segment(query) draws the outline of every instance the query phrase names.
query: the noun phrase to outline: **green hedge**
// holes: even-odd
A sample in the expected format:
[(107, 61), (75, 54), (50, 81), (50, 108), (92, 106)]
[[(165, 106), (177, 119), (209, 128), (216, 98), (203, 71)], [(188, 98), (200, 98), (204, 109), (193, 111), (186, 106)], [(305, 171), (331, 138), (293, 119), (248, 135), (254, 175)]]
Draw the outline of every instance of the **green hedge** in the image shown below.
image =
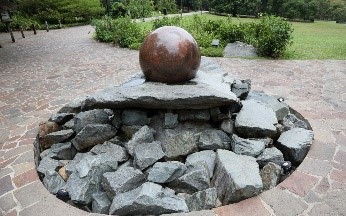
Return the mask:
[[(270, 16), (264, 16), (257, 22), (244, 23), (236, 24), (232, 22), (231, 18), (216, 20), (208, 20), (195, 15), (192, 20), (188, 20), (177, 17), (169, 18), (165, 17), (161, 19), (154, 20), (152, 29), (143, 29), (144, 23), (133, 23), (130, 18), (125, 18), (113, 19), (105, 18), (101, 20), (96, 20), (94, 23), (96, 27), (96, 39), (102, 42), (112, 42), (122, 47), (128, 47), (132, 49), (139, 49), (141, 43), (149, 32), (163, 26), (178, 26), (184, 28), (193, 35), (201, 49), (202, 55), (211, 56), (222, 56), (222, 49), (229, 43), (239, 41), (254, 45), (257, 49), (259, 56), (277, 58), (281, 56), (291, 42), (292, 27), (286, 20), (280, 17)], [(213, 39), (220, 39), (220, 46), (218, 49), (212, 48), (211, 43)]]

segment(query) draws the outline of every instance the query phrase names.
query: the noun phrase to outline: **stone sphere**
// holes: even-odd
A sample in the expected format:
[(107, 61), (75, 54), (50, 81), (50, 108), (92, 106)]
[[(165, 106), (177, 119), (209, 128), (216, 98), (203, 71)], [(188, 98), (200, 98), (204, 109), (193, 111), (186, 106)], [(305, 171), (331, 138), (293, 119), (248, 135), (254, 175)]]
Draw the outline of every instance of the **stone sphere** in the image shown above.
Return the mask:
[(195, 77), (200, 65), (201, 59), (200, 51), (196, 41), (187, 31), (181, 28), (173, 26), (165, 26), (155, 30), (146, 37), (140, 49), (139, 56), (139, 60), (141, 68), (147, 80), (151, 81), (169, 83), (175, 83), (184, 82), (194, 78)]

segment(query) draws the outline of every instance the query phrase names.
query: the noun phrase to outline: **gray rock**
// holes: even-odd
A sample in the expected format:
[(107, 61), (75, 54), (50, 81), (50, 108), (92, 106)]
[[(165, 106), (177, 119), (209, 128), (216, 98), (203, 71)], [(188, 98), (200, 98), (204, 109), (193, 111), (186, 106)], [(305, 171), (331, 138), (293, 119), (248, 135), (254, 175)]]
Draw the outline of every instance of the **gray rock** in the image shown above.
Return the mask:
[(109, 157), (110, 157), (114, 158), (112, 159), (118, 162), (123, 162), (127, 160), (128, 160), (129, 156), (125, 148), (107, 141), (102, 144), (97, 145), (93, 147), (90, 151), (91, 153), (96, 154), (105, 154)]
[(58, 112), (59, 113), (77, 113), (81, 112), (82, 101), (84, 101), (87, 97), (83, 95), (84, 96), (80, 96), (72, 101), (71, 101), (66, 105), (61, 108)]
[(146, 112), (139, 110), (124, 110), (122, 114), (122, 120), (123, 124), (128, 125), (138, 125), (143, 126), (148, 124), (148, 120)]
[(309, 127), (305, 121), (301, 120), (295, 116), (296, 115), (289, 113), (283, 120), (283, 125), (284, 129), (282, 130), (286, 131), (290, 130), (294, 128), (298, 128), (309, 129)]
[(54, 171), (62, 164), (57, 160), (53, 159), (49, 157), (44, 157), (40, 162), (38, 168), (37, 166), (37, 171), (40, 175), (45, 176), (47, 172), (52, 170)]
[(54, 159), (63, 160), (72, 160), (75, 156), (77, 153), (76, 149), (74, 147), (71, 142), (66, 142), (68, 143), (61, 143), (53, 144), (50, 149), (49, 156), (50, 157)]
[(112, 110), (106, 109), (93, 109), (95, 110), (91, 110), (79, 113), (75, 116), (74, 121), (74, 130), (78, 133), (86, 126), (90, 124), (110, 124), (111, 121), (110, 120), (113, 115), (114, 114)]
[(262, 180), (259, 173), (259, 169), (258, 165), (253, 157), (243, 155), (239, 155), (227, 150), (222, 150), (217, 150), (216, 165), (213, 179), (212, 180), (212, 186), (216, 187), (219, 199), (222, 203), (224, 205), (231, 203), (238, 202), (244, 199), (249, 198), (255, 196), (260, 193), (263, 187)]
[(295, 128), (281, 134), (277, 142), (277, 146), (283, 153), (285, 158), (287, 157), (294, 164), (298, 164), (302, 162), (310, 148), (311, 145), (314, 137), (314, 135), (312, 131), (301, 128)]
[(184, 212), (188, 212), (188, 207), (183, 199), (175, 195), (166, 193), (162, 186), (150, 182), (146, 182), (140, 187), (128, 192), (122, 193), (114, 197), (112, 204), (110, 208), (109, 214), (113, 214), (121, 216), (136, 215), (156, 215), (174, 213)]
[(272, 162), (280, 166), (284, 160), (284, 159), (283, 155), (281, 151), (274, 147), (270, 148), (266, 148), (256, 159), (256, 160), (260, 167), (263, 167), (270, 162)]
[(165, 154), (162, 149), (161, 144), (162, 143), (155, 141), (157, 142), (138, 144), (140, 145), (135, 146), (134, 151), (134, 162), (135, 166), (142, 170), (143, 170), (155, 163), (157, 161), (165, 156)]
[(242, 100), (245, 100), (248, 95), (250, 90), (251, 90), (251, 80), (234, 80), (232, 84), (231, 85), (231, 90), (236, 96)]
[(49, 121), (51, 121), (55, 122), (60, 125), (63, 125), (64, 124), (73, 118), (75, 114), (73, 113), (55, 113), (57, 114), (53, 114), (50, 118)]
[(232, 135), (234, 132), (235, 131), (234, 126), (234, 121), (230, 119), (225, 119), (227, 120), (223, 120), (220, 125), (220, 129), (229, 135)]
[(108, 197), (106, 193), (104, 192), (100, 192), (92, 195), (92, 200), (93, 198), (92, 205), (92, 212), (95, 213), (104, 214), (108, 214), (110, 206), (111, 206), (111, 202)]
[(230, 149), (230, 146), (231, 140), (226, 133), (220, 130), (210, 129), (203, 131), (199, 136), (198, 141), (198, 145), (199, 149), (209, 150), (222, 149)]
[(169, 113), (165, 113), (164, 122), (164, 128), (171, 129), (176, 128), (178, 125), (178, 114)]
[(108, 196), (111, 200), (118, 194), (126, 192), (134, 189), (138, 187), (145, 182), (145, 175), (139, 169), (135, 169), (132, 167), (125, 167), (121, 169), (114, 172), (112, 172), (104, 173), (102, 179), (102, 187), (106, 192)]
[(75, 148), (79, 151), (92, 146), (103, 143), (111, 138), (115, 136), (116, 132), (117, 132), (115, 128), (110, 125), (106, 124), (96, 124), (94, 125), (91, 124), (87, 125), (77, 134), (75, 138), (71, 141)]
[(128, 151), (130, 155), (133, 155), (134, 150), (135, 146), (144, 143), (150, 143), (154, 141), (154, 136), (153, 132), (155, 132), (147, 126), (145, 125), (133, 135), (133, 136), (125, 145), (125, 146)]
[(185, 193), (192, 194), (198, 191), (200, 191), (206, 189), (210, 187), (210, 182), (208, 169), (207, 165), (203, 162), (199, 162), (194, 164), (190, 164), (187, 171), (186, 171), (184, 175), (173, 181), (168, 184), (169, 188), (173, 189), (174, 190), (178, 193)]
[(54, 170), (48, 170), (45, 174), (45, 176), (43, 180), (43, 184), (48, 191), (53, 194), (55, 194), (66, 184), (65, 182), (59, 174)]
[(271, 137), (275, 137), (277, 133), (276, 128), (274, 125), (278, 123), (276, 116), (273, 110), (269, 108), (260, 102), (253, 100), (246, 100), (242, 102), (243, 106), (236, 118), (235, 123), (235, 128), (239, 135), (245, 138), (258, 138)]
[(87, 109), (105, 107), (113, 109), (132, 107), (135, 108), (163, 109), (207, 109), (220, 106), (238, 104), (236, 96), (227, 89), (222, 88), (222, 79), (215, 81), (211, 76), (200, 71), (197, 75), (196, 78), (190, 81), (191, 85), (169, 85), (157, 82), (148, 82), (140, 83), (137, 85), (128, 85), (116, 86), (105, 89), (90, 96), (82, 102), (82, 109), (86, 110)]
[(130, 159), (125, 162), (119, 165), (118, 169), (116, 170), (118, 171), (122, 169), (122, 168), (131, 167), (133, 168), (134, 167), (133, 162), (133, 161), (134, 160)]
[(216, 153), (214, 151), (210, 150), (204, 150), (206, 151), (202, 151), (191, 154), (186, 158), (186, 162), (185, 162), (187, 166), (201, 162), (203, 162), (207, 165), (208, 169), (209, 177), (212, 178), (214, 170), (215, 164)]
[(279, 121), (283, 120), (285, 116), (289, 113), (289, 108), (287, 104), (283, 102), (279, 102), (276, 98), (268, 95), (263, 92), (257, 91), (251, 91), (248, 96), (247, 99), (247, 100), (251, 100), (252, 99), (261, 102), (266, 106), (270, 108), (275, 112), (276, 116)]
[(148, 171), (148, 175), (147, 179), (152, 182), (159, 183), (167, 183), (173, 181), (182, 176), (185, 172), (187, 168), (184, 164), (177, 161), (169, 161), (167, 162), (156, 162), (152, 168)]
[(179, 133), (177, 133), (168, 129), (165, 132), (165, 138), (162, 142), (162, 147), (167, 159), (169, 160), (173, 160), (178, 159), (196, 151), (197, 151), (197, 146), (195, 134), (189, 131), (182, 131)]
[(126, 125), (122, 125), (121, 128), (121, 130), (125, 135), (128, 139), (131, 139), (135, 133), (139, 131), (142, 127), (143, 126), (134, 125), (130, 126)]
[(103, 174), (107, 172), (111, 172), (117, 169), (117, 162), (112, 160), (101, 153), (100, 155), (86, 155), (76, 166), (76, 171), (71, 174), (66, 183), (65, 189), (69, 194), (72, 201), (85, 205), (91, 204), (92, 200), (92, 194), (96, 193), (101, 191), (101, 179)]
[(260, 175), (262, 179), (263, 185), (263, 190), (269, 190), (275, 187), (279, 183), (281, 171), (281, 166), (271, 162), (267, 163), (260, 172)]
[(244, 139), (234, 134), (233, 133), (231, 145), (232, 147), (232, 151), (237, 154), (250, 156), (255, 157), (259, 155), (264, 151), (265, 147), (265, 139)]
[(235, 41), (237, 42), (227, 44), (227, 45), (224, 50), (224, 57), (257, 57), (256, 50), (252, 45), (250, 45), (243, 43), (239, 41)]
[(77, 171), (76, 170), (76, 165), (85, 157), (92, 155), (90, 152), (86, 152), (88, 153), (77, 153), (73, 159), (74, 160), (69, 161), (67, 165), (66, 166), (66, 172), (69, 177), (73, 172)]
[(74, 129), (74, 119), (72, 119), (68, 121), (63, 125), (61, 127), (62, 130)]
[(180, 110), (178, 111), (179, 117), (179, 121), (184, 121), (188, 120), (197, 121), (209, 121), (210, 117), (210, 111), (208, 110)]
[(60, 143), (61, 143), (69, 139), (74, 133), (74, 131), (70, 129), (66, 130), (62, 130), (50, 133), (43, 137), (40, 141), (41, 146), (45, 148), (44, 149), (50, 148), (53, 144)]
[(191, 195), (186, 197), (185, 200), (190, 212), (195, 211), (205, 210), (210, 209), (217, 207), (217, 192), (215, 188), (208, 188), (208, 189), (201, 191), (195, 193)]

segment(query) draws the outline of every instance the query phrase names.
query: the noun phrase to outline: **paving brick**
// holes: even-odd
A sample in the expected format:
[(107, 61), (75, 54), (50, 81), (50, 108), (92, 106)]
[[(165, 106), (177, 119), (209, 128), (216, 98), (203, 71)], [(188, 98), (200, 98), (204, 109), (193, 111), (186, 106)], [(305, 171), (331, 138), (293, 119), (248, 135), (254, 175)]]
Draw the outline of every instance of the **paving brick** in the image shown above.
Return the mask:
[(49, 195), (49, 192), (45, 189), (43, 185), (40, 181), (36, 181), (21, 188), (14, 191), (14, 195), (15, 197), (19, 202), (22, 207), (23, 208), (24, 208), (37, 202), (41, 200), (48, 195)]
[(32, 145), (34, 143), (36, 134), (32, 136), (34, 137), (32, 138), (22, 140), (21, 139), (18, 143), (19, 146)]
[(184, 213), (180, 213), (166, 214), (160, 215), (163, 216), (218, 216), (220, 215), (216, 215), (213, 211), (209, 210), (205, 210), (196, 212)]
[(13, 171), (13, 170), (7, 167), (8, 168), (1, 168), (0, 171), (0, 178), (1, 178), (7, 175), (12, 173)]
[[(344, 133), (337, 131), (332, 133), (334, 134), (333, 135), (335, 139), (336, 144), (343, 145), (341, 146), (346, 146), (346, 135)], [(344, 121), (346, 121), (345, 119)]]
[(4, 194), (12, 190), (13, 188), (13, 187), (12, 183), (11, 178), (8, 174), (7, 176), (5, 176), (1, 178), (0, 179), (0, 197)]
[(59, 200), (52, 195), (49, 194), (38, 202), (31, 206), (19, 212), (19, 216), (48, 216), (46, 215), (53, 216), (85, 216), (89, 214), (86, 212), (71, 206)]
[(329, 205), (323, 203), (321, 204), (317, 204), (312, 208), (308, 214), (308, 215), (315, 216), (334, 216), (339, 215), (336, 211), (329, 206)]
[(333, 182), (332, 181), (331, 186), (333, 190), (338, 189), (340, 189), (346, 191), (346, 183), (337, 182)]
[(306, 158), (305, 158), (298, 168), (299, 171), (310, 174), (324, 177), (325, 176), (331, 171), (332, 167), (332, 166), (329, 161), (323, 161), (318, 159)]
[(25, 146), (20, 146), (12, 149), (8, 151), (4, 154), (4, 158), (7, 159), (14, 157), (31, 150), (33, 149), (33, 145), (27, 145)]
[(313, 186), (318, 182), (318, 178), (317, 178), (301, 172), (299, 171), (295, 171), (292, 175), (287, 178), (286, 180), (279, 184), (279, 187), (288, 189), (289, 190), (293, 193), (294, 193), (302, 197), (306, 196), (306, 195)]
[(335, 156), (334, 159), (336, 161), (341, 164), (346, 165), (346, 152), (344, 151), (338, 151)]
[(322, 200), (315, 192), (311, 191), (307, 192), (309, 193), (304, 197), (304, 200), (308, 203), (310, 203), (321, 202)]
[(14, 200), (13, 194), (11, 193), (9, 193), (5, 195), (0, 198), (0, 209), (5, 212), (7, 212), (16, 206), (16, 204)]
[(8, 213), (7, 212), (7, 216), (17, 216), (18, 214), (17, 215), (17, 210), (13, 209), (15, 210), (13, 210)]
[(250, 215), (255, 216), (264, 216), (268, 215), (269, 216), (270, 214), (266, 209), (262, 203), (260, 198), (258, 197), (254, 197), (242, 201), (238, 203), (220, 207), (212, 210), (219, 216), (227, 216), (231, 215), (244, 216)]
[(35, 151), (32, 150), (28, 151), (19, 156), (12, 164), (12, 165), (16, 165), (24, 163), (34, 163), (34, 152)]
[(345, 206), (346, 195), (345, 190), (332, 190), (328, 192), (328, 193), (324, 198), (326, 204), (328, 205), (337, 212), (341, 215), (346, 215), (346, 204)]
[(39, 178), (36, 169), (31, 169), (13, 178), (13, 181), (16, 187), (19, 188), (32, 182), (39, 180)]
[(346, 183), (346, 171), (334, 170), (333, 169), (330, 175), (330, 179), (332, 180), (341, 182)]
[(14, 171), (14, 175), (15, 177), (27, 171), (35, 168), (35, 164), (32, 162), (26, 162), (28, 163), (23, 163), (16, 165), (14, 165), (12, 166)]
[(317, 193), (321, 195), (323, 195), (330, 189), (330, 185), (329, 181), (327, 177), (324, 177), (317, 185), (314, 190)]
[(296, 215), (301, 214), (304, 210), (308, 208), (308, 205), (301, 201), (301, 200), (290, 194), (286, 191), (276, 188), (274, 188), (259, 195), (266, 204), (270, 206), (273, 210), (275, 215), (281, 216), (292, 215)]
[(3, 161), (3, 162), (0, 163), (0, 169), (2, 169), (6, 167), (10, 164), (17, 159), (18, 156), (15, 156), (11, 158)]
[(307, 157), (312, 158), (323, 160), (327, 160), (329, 161), (333, 159), (336, 149), (336, 145), (329, 142), (330, 143), (325, 143), (315, 140), (314, 141), (309, 152), (308, 151)]

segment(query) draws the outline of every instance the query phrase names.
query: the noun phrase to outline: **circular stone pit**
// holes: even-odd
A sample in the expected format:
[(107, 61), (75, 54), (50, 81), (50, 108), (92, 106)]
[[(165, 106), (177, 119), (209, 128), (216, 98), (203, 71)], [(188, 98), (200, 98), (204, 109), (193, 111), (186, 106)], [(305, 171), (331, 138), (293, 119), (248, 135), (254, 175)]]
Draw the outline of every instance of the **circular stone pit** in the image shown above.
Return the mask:
[[(216, 70), (209, 71), (218, 65), (201, 67), (195, 79), (181, 85), (166, 85), (162, 83), (146, 82), (143, 76), (139, 75), (119, 86), (111, 87), (70, 103), (62, 108), (46, 122), (40, 125), (38, 137), (35, 143), (37, 170), (45, 186), (51, 193), (60, 195), (65, 190), (68, 195), (67, 202), (85, 210), (98, 213), (124, 215), (148, 214), (155, 215), (178, 212), (197, 211), (237, 202), (256, 195), (275, 186), (289, 175), (302, 161), (307, 153), (314, 137), (309, 123), (299, 114), (283, 102), (262, 92), (251, 91), (251, 80), (235, 80), (229, 75)], [(285, 161), (289, 161), (292, 165), (291, 169), (287, 167)]]

